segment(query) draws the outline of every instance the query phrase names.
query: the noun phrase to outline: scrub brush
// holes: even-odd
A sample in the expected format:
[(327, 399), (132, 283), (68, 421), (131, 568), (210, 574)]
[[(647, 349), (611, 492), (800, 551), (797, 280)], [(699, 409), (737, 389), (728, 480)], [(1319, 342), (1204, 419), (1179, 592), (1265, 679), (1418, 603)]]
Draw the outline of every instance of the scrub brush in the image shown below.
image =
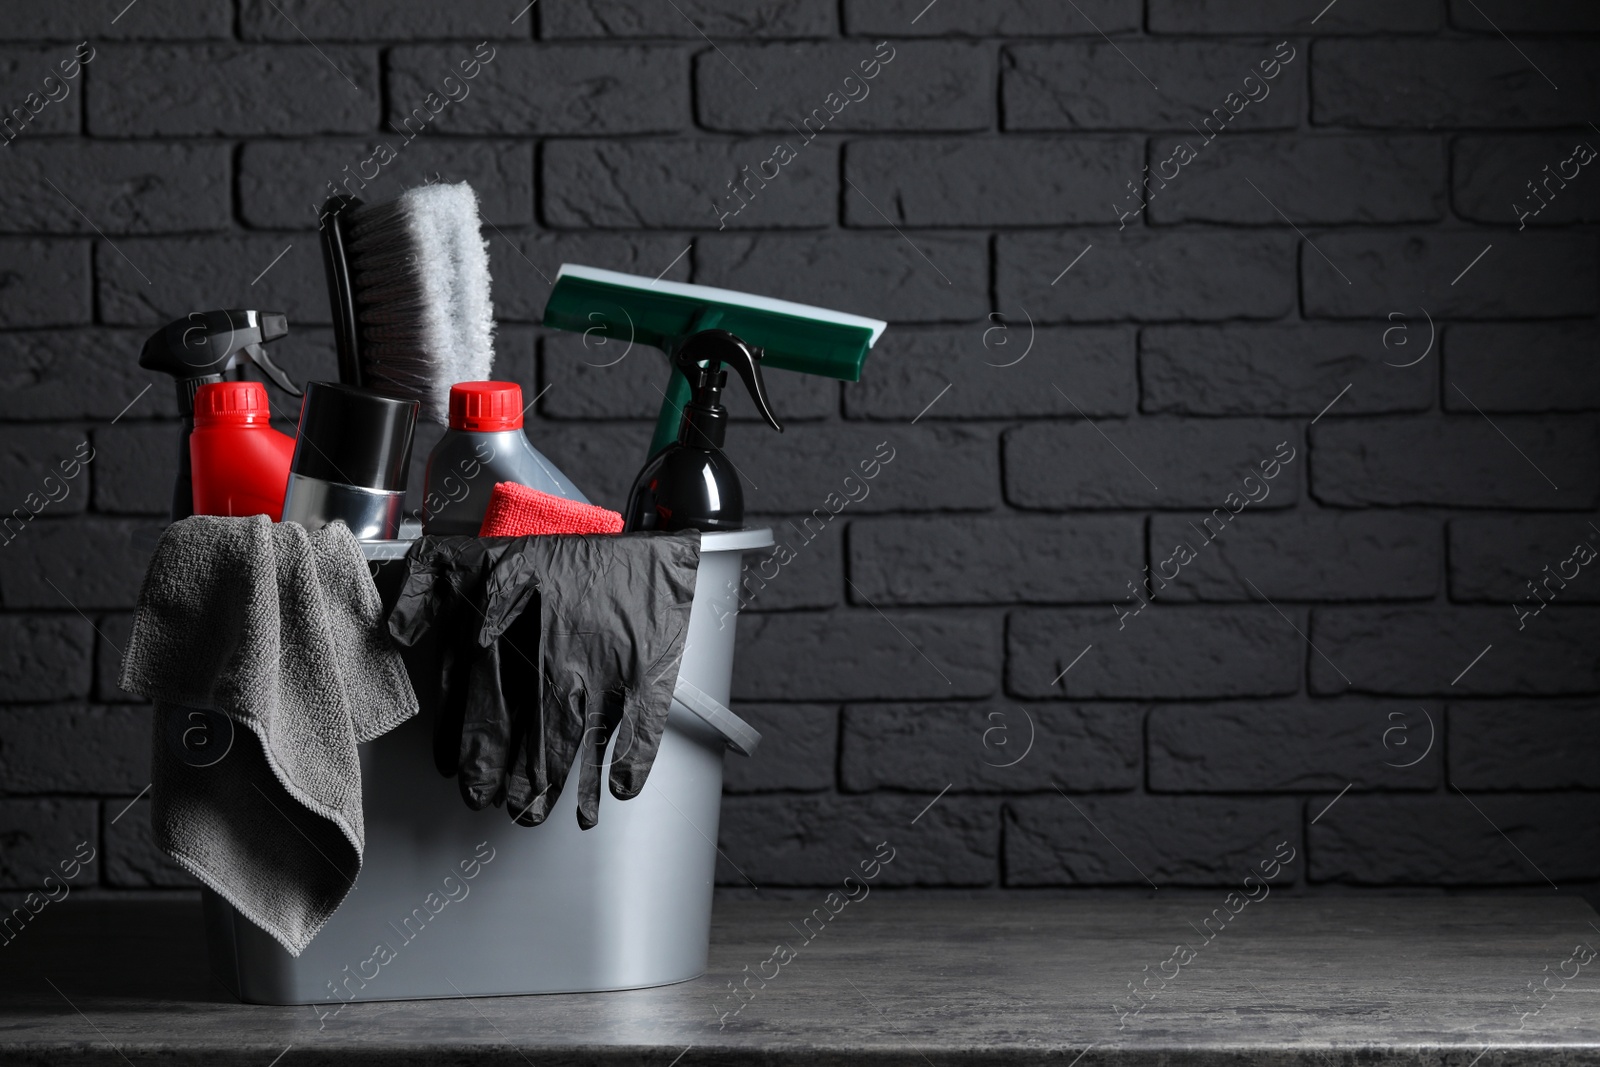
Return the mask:
[(447, 422), (449, 388), (457, 382), (489, 379), (493, 355), (493, 320), (487, 246), (480, 234), (477, 196), (468, 184), (431, 184), (408, 190), (395, 201), (369, 205), (348, 195), (329, 198), (322, 211), (322, 239), (334, 324), (341, 382), (402, 399), (420, 401), (422, 414), (442, 424)]

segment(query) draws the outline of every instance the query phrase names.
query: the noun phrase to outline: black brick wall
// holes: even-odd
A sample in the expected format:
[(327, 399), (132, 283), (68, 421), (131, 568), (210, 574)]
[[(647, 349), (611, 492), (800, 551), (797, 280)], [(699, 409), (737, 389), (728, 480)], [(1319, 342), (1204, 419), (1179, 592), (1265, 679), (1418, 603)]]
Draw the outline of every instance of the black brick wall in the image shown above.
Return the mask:
[[(174, 403), (134, 366), (144, 334), (189, 310), (230, 305), (283, 309), (294, 331), (276, 354), (302, 380), (333, 369), (313, 206), (382, 142), (400, 146), (365, 195), (382, 199), (424, 179), (470, 180), (483, 196), (501, 325), (499, 372), (542, 394), (530, 432), (593, 497), (617, 507), (648, 440), (662, 367), (648, 352), (613, 365), (534, 325), (563, 260), (771, 294), (893, 320), (858, 386), (774, 374), (771, 391), (789, 432), (770, 435), (737, 395), (734, 441), (752, 509), (784, 538), (884, 441), (895, 459), (755, 600), (740, 625), (737, 707), (768, 736), (754, 761), (730, 758), (721, 842), (730, 892), (832, 883), (868, 839), (906, 843), (888, 877), (903, 887), (1194, 887), (1228, 882), (1286, 838), (1306, 854), (1299, 889), (1600, 887), (1600, 575), (1585, 567), (1521, 626), (1511, 604), (1596, 531), (1600, 167), (1583, 166), (1523, 228), (1513, 208), (1581, 142), (1600, 146), (1600, 7), (1561, 0), (994, 0), (574, 0), (97, 2), (0, 5), (0, 100), (9, 114), (86, 40), (94, 56), (0, 151), (0, 510), (9, 513), (87, 439), (96, 457), (33, 521), (0, 537), (0, 893), (29, 888), (82, 838), (99, 844), (98, 893), (191, 886), (150, 846), (147, 810), (147, 715), (114, 685), (139, 578), (169, 493)], [(391, 131), (479, 45), (493, 59), (412, 143)], [(812, 143), (793, 129), (873, 55), (891, 58)], [(781, 143), (797, 154), (741, 211), (728, 186)], [(1129, 188), (1183, 147), (1193, 156), (1139, 208)], [(1269, 91), (1229, 114), (1252, 73), (1277, 56)], [(1132, 594), (1186, 542), (1194, 558)]]

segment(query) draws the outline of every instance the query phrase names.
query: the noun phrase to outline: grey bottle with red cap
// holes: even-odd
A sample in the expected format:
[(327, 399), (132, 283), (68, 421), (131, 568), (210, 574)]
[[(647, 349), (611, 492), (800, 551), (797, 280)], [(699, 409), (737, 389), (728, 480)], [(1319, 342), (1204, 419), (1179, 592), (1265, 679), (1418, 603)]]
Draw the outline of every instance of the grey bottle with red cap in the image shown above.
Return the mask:
[(461, 382), (450, 387), (448, 429), (429, 456), (426, 470), (422, 520), (424, 533), (435, 535), (477, 535), (495, 483), (510, 481), (574, 501), (589, 502), (585, 495), (547, 458), (530, 443), (524, 431), (522, 390), (515, 382)]

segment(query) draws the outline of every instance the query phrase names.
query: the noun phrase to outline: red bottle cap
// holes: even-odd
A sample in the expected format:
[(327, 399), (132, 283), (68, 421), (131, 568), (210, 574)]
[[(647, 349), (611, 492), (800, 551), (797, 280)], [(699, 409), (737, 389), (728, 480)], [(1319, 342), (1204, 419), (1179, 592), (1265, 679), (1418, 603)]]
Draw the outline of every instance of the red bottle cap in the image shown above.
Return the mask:
[(271, 415), (266, 389), (261, 383), (250, 381), (224, 381), (202, 385), (194, 396), (194, 417), (196, 427), (215, 425), (268, 425)]
[(512, 382), (480, 381), (457, 383), (450, 388), (448, 420), (450, 428), (456, 430), (487, 432), (522, 429), (523, 423), (522, 393), (519, 385)]

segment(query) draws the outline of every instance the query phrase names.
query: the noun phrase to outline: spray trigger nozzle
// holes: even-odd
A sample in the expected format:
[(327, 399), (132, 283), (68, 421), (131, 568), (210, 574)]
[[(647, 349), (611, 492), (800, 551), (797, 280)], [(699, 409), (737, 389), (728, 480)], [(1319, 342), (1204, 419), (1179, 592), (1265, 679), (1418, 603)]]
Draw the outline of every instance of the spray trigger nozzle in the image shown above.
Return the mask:
[(251, 310), (225, 309), (194, 313), (166, 325), (147, 340), (141, 352), (139, 366), (170, 375), (176, 382), (180, 413), (186, 417), (192, 413), (193, 394), (202, 384), (240, 377), (244, 363), (254, 362), (278, 387), (297, 397), (303, 392), (266, 353), (263, 346), (288, 334), (287, 317), (281, 313)]
[(303, 395), (303, 389), (297, 386), (279, 366), (274, 363), (261, 344), (246, 346), (243, 352), (260, 370), (280, 388), (291, 395), (298, 397)]
[(749, 344), (726, 330), (708, 329), (693, 334), (680, 345), (673, 356), (673, 363), (684, 375), (691, 386), (691, 406), (720, 406), (720, 393), (725, 384), (726, 375), (720, 368), (724, 365), (734, 370), (743, 381), (765, 420), (780, 433), (784, 431), (771, 409), (760, 370), (762, 350)]

